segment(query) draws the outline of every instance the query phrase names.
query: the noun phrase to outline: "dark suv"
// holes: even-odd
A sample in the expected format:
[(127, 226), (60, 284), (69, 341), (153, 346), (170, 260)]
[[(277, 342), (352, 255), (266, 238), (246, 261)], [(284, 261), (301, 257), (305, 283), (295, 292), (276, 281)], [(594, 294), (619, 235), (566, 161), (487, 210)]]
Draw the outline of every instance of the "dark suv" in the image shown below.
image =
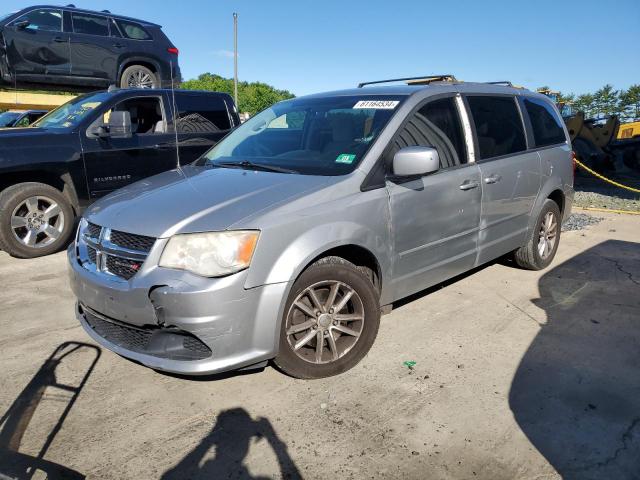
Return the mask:
[(156, 24), (112, 14), (108, 11), (97, 12), (79, 9), (71, 5), (66, 7), (44, 6), (32, 6), (0, 18), (0, 68), (3, 80), (13, 83), (50, 83), (88, 87), (118, 85), (124, 88), (159, 88), (180, 82), (180, 72), (178, 64), (178, 50)]
[(28, 258), (50, 254), (66, 245), (73, 231), (75, 217), (97, 198), (136, 181), (196, 160), (240, 122), (232, 98), (225, 93), (163, 90), (114, 89), (79, 96), (43, 117), (28, 128), (0, 129), (0, 248), (17, 257)]

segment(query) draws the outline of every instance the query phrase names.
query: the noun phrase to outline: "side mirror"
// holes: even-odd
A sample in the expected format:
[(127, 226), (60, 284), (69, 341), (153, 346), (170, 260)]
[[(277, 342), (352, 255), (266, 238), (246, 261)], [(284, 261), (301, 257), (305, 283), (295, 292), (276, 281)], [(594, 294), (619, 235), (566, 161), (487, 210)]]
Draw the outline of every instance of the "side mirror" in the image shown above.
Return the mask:
[(22, 30), (27, 28), (31, 23), (30, 21), (25, 19), (14, 23), (13, 25), (18, 29)]
[(401, 148), (394, 156), (393, 161), (393, 171), (394, 175), (404, 177), (417, 176), (421, 176), (435, 172), (439, 170), (439, 156), (437, 151), (434, 147), (414, 146)]
[(129, 111), (112, 111), (108, 123), (109, 137), (114, 138), (132, 138), (132, 132), (131, 117)]

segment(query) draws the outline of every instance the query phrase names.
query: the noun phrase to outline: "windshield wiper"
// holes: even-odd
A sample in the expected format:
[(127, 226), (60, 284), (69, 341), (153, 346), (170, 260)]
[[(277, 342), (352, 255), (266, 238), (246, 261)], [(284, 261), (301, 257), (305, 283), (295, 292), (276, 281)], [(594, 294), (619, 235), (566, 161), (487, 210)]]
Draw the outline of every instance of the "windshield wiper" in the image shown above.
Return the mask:
[(246, 160), (241, 162), (216, 162), (212, 165), (216, 166), (228, 168), (237, 168), (249, 170), (256, 170), (291, 174), (295, 174), (300, 173), (295, 170), (268, 164), (254, 163)]

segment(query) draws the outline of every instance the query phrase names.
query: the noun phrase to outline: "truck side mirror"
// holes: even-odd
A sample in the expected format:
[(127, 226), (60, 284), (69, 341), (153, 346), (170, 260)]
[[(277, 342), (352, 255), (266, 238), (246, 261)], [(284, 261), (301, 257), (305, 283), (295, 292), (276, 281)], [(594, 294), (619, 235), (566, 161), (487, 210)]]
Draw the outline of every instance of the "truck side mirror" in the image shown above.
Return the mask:
[(393, 162), (393, 175), (400, 177), (410, 177), (423, 176), (435, 172), (439, 170), (439, 156), (437, 151), (434, 147), (416, 146), (409, 146), (401, 149), (394, 155)]
[(31, 23), (30, 21), (25, 19), (25, 20), (18, 21), (13, 24), (17, 29), (22, 30), (26, 29)]
[(132, 138), (132, 133), (131, 116), (129, 111), (112, 111), (109, 119), (108, 126), (110, 138)]

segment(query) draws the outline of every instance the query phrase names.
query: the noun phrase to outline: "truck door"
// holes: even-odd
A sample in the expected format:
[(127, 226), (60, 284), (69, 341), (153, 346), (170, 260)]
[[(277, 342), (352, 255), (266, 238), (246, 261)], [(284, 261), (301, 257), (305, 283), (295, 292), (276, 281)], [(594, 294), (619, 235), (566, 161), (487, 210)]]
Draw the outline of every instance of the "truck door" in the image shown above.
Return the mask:
[(75, 76), (99, 78), (107, 80), (114, 75), (118, 68), (118, 59), (121, 52), (121, 47), (118, 39), (110, 36), (109, 18), (105, 16), (76, 12), (71, 12), (71, 22), (73, 30), (70, 43), (72, 64), (71, 74)]
[(9, 66), (16, 75), (68, 75), (70, 71), (70, 60), (69, 35), (63, 32), (63, 15), (62, 10), (51, 8), (39, 8), (30, 11), (17, 19), (4, 29), (3, 35), (5, 39)]
[[(107, 110), (81, 134), (87, 179), (91, 198), (97, 198), (131, 183), (176, 167), (176, 155), (174, 145), (174, 134), (168, 132), (166, 117), (167, 108), (161, 94), (156, 95), (148, 95), (128, 98), (117, 103)], [(100, 138), (94, 133), (96, 128), (107, 123), (112, 111), (129, 111), (132, 122), (132, 138)]]

